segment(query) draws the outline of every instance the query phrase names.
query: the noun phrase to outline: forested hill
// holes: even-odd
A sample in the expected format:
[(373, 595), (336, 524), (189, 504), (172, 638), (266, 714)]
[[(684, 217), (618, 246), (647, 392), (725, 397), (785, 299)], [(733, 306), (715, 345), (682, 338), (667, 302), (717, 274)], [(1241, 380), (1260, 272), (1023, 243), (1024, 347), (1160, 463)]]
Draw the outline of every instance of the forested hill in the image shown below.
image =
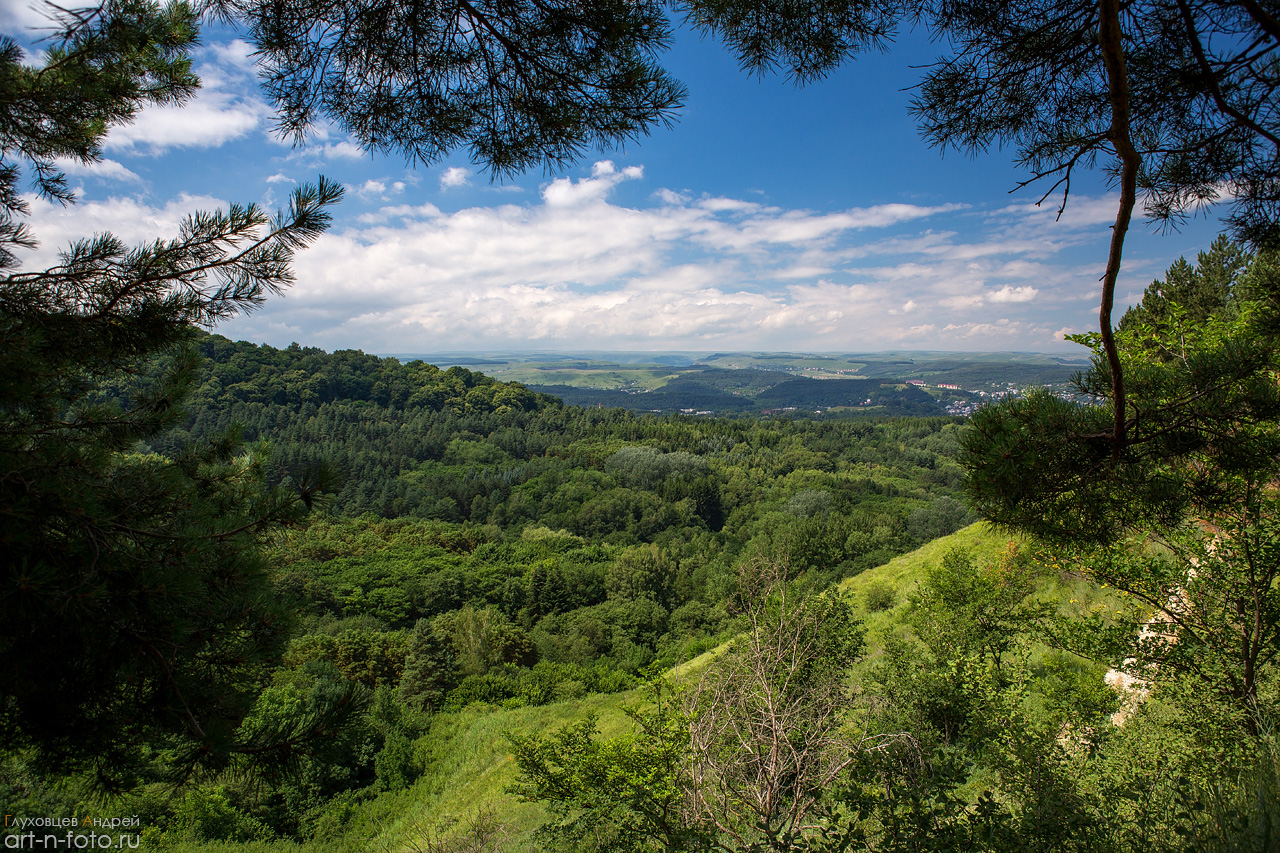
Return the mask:
[[(460, 367), (445, 370), (417, 361), (406, 363), (349, 350), (330, 353), (296, 344), (282, 350), (209, 335), (197, 339), (203, 359), (182, 426), (150, 442), (153, 450), (172, 455), (192, 442), (241, 428), (247, 441), (268, 440), (277, 479), (294, 478), (322, 463), (336, 471), (340, 482), (329, 511), (347, 517), (369, 512), (385, 517), (407, 516), (508, 526), (554, 520), (556, 526), (593, 538), (613, 535), (623, 541), (651, 541), (683, 498), (693, 499), (702, 526), (717, 527), (725, 513), (766, 479), (810, 469), (844, 477), (840, 490), (856, 488), (847, 475), (857, 471), (862, 493), (913, 495), (923, 482), (952, 495), (960, 477), (950, 433), (943, 442), (937, 434), (951, 419), (893, 422), (659, 418), (616, 409), (565, 406), (558, 399)], [(607, 470), (606, 461), (627, 444), (643, 444), (663, 454), (685, 454), (663, 459), (682, 470), (652, 477)], [(733, 468), (743, 468), (751, 484), (733, 482)]]
[(396, 358), (382, 358), (352, 349), (332, 352), (296, 344), (284, 349), (229, 340), (219, 335), (201, 336), (198, 347), (206, 361), (201, 383), (192, 398), (192, 411), (225, 409), (238, 404), (270, 404), (299, 408), (305, 416), (310, 408), (329, 403), (365, 403), (407, 412), (423, 409), (475, 415), (536, 411), (560, 403), (553, 397), (531, 391), (518, 383), (504, 383), (458, 366), (443, 370), (417, 360), (404, 365)]
[[(569, 429), (563, 405), (558, 399), (460, 367), (443, 369), (418, 361), (406, 363), (353, 350), (327, 351), (295, 344), (283, 349), (230, 340), (218, 335), (201, 335), (196, 342), (202, 360), (182, 425), (151, 442), (151, 449), (171, 455), (193, 442), (240, 430), (245, 441), (269, 441), (276, 479), (296, 478), (322, 464), (337, 474), (338, 483), (331, 510), (348, 516), (370, 511), (384, 516), (415, 515), (461, 521), (470, 519), (471, 490), (464, 496), (451, 488), (447, 497), (431, 496), (401, 477), (426, 461), (443, 459), (452, 441), (498, 434), (506, 449), (522, 458), (542, 454), (546, 446), (538, 437)], [(476, 494), (488, 490), (489, 483), (472, 480)]]

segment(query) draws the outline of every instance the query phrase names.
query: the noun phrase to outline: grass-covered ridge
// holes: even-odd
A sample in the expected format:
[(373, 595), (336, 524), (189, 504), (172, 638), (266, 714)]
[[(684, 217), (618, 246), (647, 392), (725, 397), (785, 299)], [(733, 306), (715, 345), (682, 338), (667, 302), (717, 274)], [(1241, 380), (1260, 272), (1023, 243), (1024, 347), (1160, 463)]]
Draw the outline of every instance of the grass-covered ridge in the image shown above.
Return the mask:
[[(542, 804), (521, 802), (506, 790), (517, 778), (507, 735), (541, 735), (595, 716), (603, 737), (626, 737), (634, 728), (623, 709), (649, 702), (649, 691), (642, 687), (617, 693), (601, 694), (534, 707), (507, 707), (479, 704), (435, 717), (428, 728), (413, 744), (414, 759), (421, 764), (422, 774), (410, 788), (349, 803), (342, 816), (341, 829), (333, 838), (316, 840), (305, 849), (343, 851), (366, 850), (412, 851), (423, 845), (425, 834), (456, 832), (479, 813), (492, 813), (503, 827), (511, 851), (539, 851), (532, 834), (548, 815)], [(900, 627), (908, 606), (907, 597), (928, 567), (953, 548), (966, 548), (982, 558), (997, 558), (1009, 541), (980, 522), (841, 582), (833, 591), (860, 607), (862, 590), (876, 583), (892, 583), (898, 597), (896, 607), (866, 616), (874, 650), (878, 633), (891, 625)], [(175, 843), (173, 850), (281, 851), (299, 849), (293, 842), (283, 840), (269, 843)], [(664, 677), (676, 684), (689, 682), (716, 656), (713, 650), (669, 669)]]

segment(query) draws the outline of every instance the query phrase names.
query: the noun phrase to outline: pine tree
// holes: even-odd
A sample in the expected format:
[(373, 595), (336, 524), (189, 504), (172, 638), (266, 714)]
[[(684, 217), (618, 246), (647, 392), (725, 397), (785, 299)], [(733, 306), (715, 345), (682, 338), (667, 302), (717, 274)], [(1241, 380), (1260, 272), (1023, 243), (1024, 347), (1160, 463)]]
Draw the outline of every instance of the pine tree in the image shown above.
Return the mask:
[(1175, 528), (1189, 512), (1204, 517), (1231, 510), (1280, 472), (1280, 392), (1273, 378), (1280, 365), (1280, 265), (1272, 252), (1252, 256), (1235, 246), (1219, 244), (1193, 269), (1175, 263), (1167, 280), (1155, 282), (1123, 322), (1119, 348), (1130, 388), (1125, 403), (1128, 439), (1117, 460), (1109, 428), (1116, 406), (1109, 363), (1097, 333), (1074, 338), (1094, 350), (1093, 368), (1078, 377), (1074, 400), (1041, 391), (979, 410), (963, 440), (962, 461), (970, 471), (965, 487), (974, 508), (991, 521), (1061, 542), (1113, 542), (1136, 528)]
[[(143, 744), (168, 736), (188, 767), (254, 747), (234, 742), (234, 732), (288, 626), (257, 551), (256, 539), (266, 528), (296, 520), (315, 499), (323, 483), (309, 480), (290, 493), (265, 487), (265, 448), (242, 446), (234, 434), (167, 459), (146, 451), (145, 441), (176, 423), (199, 360), (190, 342), (193, 329), (251, 307), (289, 283), (291, 255), (322, 232), (341, 189), (323, 180), (294, 194), (290, 208), (272, 219), (252, 205), (188, 217), (177, 237), (130, 249), (109, 234), (74, 244), (49, 271), (9, 273), (0, 285), (0, 563), (0, 736), (7, 744), (31, 746), (38, 761), (61, 767), (94, 764), (106, 784), (126, 783)], [(11, 41), (0, 44), (0, 260), (11, 267), (31, 236), (18, 219), (25, 209), (15, 190), (21, 159), (29, 166), (41, 194), (70, 202), (53, 157), (94, 160), (108, 126), (127, 119), (144, 103), (181, 102), (195, 91), (187, 57), (197, 23), (188, 6), (122, 2), (64, 16), (61, 38), (37, 66), (26, 66)], [(167, 363), (155, 381), (128, 380), (153, 358)]]
[(424, 710), (436, 710), (442, 706), (446, 695), (458, 682), (458, 673), (453, 654), (448, 645), (438, 637), (428, 620), (420, 618), (415, 625), (409, 643), (409, 650), (398, 690), (399, 699), (407, 705)]

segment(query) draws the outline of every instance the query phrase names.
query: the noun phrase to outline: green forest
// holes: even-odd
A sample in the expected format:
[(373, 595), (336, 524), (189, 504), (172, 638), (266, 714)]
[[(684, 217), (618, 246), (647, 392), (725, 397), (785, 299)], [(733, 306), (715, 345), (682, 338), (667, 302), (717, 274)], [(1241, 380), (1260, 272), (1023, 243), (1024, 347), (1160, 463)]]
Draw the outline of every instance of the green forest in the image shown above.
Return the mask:
[[(1280, 254), (1280, 114), (1274, 107), (1280, 28), (1274, 3), (847, 3), (720, 0), (425, 4), (111, 0), (88, 10), (54, 10), (58, 26), (38, 56), (0, 37), (0, 801), (5, 847), (244, 851), (568, 851), (775, 853), (869, 851), (1270, 851), (1280, 846)], [(32, 198), (74, 204), (64, 164), (101, 161), (105, 135), (147, 106), (189, 104), (200, 84), (190, 55), (209, 21), (240, 25), (266, 70), (262, 84), (285, 134), (333, 122), (365, 147), (427, 164), (460, 147), (497, 175), (572, 162), (590, 147), (622, 145), (669, 121), (685, 90), (657, 61), (677, 12), (755, 71), (779, 67), (804, 83), (861, 51), (885, 47), (897, 25), (923, 21), (955, 54), (926, 70), (913, 108), (931, 144), (973, 151), (1009, 144), (1030, 173), (1069, 194), (1072, 169), (1102, 166), (1115, 180), (1117, 213), (1099, 293), (1099, 331), (1070, 336), (1091, 355), (1067, 393), (1045, 387), (983, 406), (970, 417), (679, 417), (579, 406), (479, 372), (347, 351), (234, 343), (213, 330), (290, 286), (295, 256), (324, 233), (345, 188), (325, 179), (298, 188), (274, 217), (253, 204), (189, 216), (175, 237), (131, 246), (107, 233), (70, 244), (47, 270), (23, 270)], [(1149, 216), (1174, 224), (1231, 186), (1229, 234), (1167, 270), (1113, 323), (1125, 234), (1140, 197)], [(789, 379), (804, 395), (824, 381), (863, 395), (859, 379)]]
[[(469, 370), (295, 346), (280, 350), (199, 333), (182, 350), (191, 363), (185, 404), (170, 426), (114, 457), (111, 470), (230, 465), (262, 494), (305, 496), (310, 511), (254, 530), (257, 570), (257, 625), (226, 619), (222, 592), (182, 590), (178, 604), (205, 607), (166, 627), (198, 633), (198, 665), (236, 663), (235, 680), (187, 709), (225, 727), (217, 742), (193, 740), (163, 687), (125, 691), (100, 707), (72, 704), (83, 683), (43, 678), (64, 647), (30, 648), (25, 677), (45, 691), (64, 691), (61, 720), (26, 720), (44, 702), (14, 689), (0, 791), (15, 815), (130, 815), (146, 849), (519, 850), (952, 850), (1270, 849), (1280, 765), (1270, 726), (1278, 634), (1269, 469), (1242, 468), (1221, 453), (1270, 452), (1274, 428), (1241, 431), (1230, 447), (1200, 447), (1219, 470), (1195, 469), (1202, 505), (1179, 510), (1196, 521), (1096, 545), (1045, 528), (1038, 538), (997, 532), (966, 507), (990, 499), (965, 479), (983, 461), (978, 436), (1059, 397), (993, 405), (974, 418), (736, 419), (643, 416), (617, 409), (582, 409)], [(1270, 412), (1274, 382), (1240, 382), (1240, 370), (1271, 372), (1274, 355), (1237, 364), (1241, 330), (1267, 328), (1273, 264), (1221, 239), (1210, 254), (1171, 269), (1119, 326), (1136, 377), (1186, 369), (1167, 347), (1198, 329), (1192, 356), (1217, 375), (1216, 416)], [(37, 576), (23, 599), (24, 619), (60, 636), (128, 636), (156, 611), (101, 615), (90, 625), (66, 625), (69, 592)], [(174, 357), (161, 355), (85, 390), (87, 406), (122, 412), (166, 378)], [(128, 684), (140, 667), (110, 646), (80, 653)], [(97, 748), (70, 748), (50, 723), (100, 730)], [(1251, 645), (1237, 643), (1244, 592), (1261, 602)], [(138, 590), (114, 591), (106, 571), (98, 597), (117, 608)], [(1001, 497), (986, 513), (1029, 511)], [(229, 460), (210, 462), (206, 447), (228, 447)], [(1162, 472), (1147, 466), (1142, 480), (1155, 490)], [(1139, 496), (1165, 513), (1166, 493)], [(471, 801), (451, 799), (452, 785), (473, 790)], [(1139, 498), (1108, 494), (1129, 511)], [(1113, 510), (1099, 497), (1097, 520)]]

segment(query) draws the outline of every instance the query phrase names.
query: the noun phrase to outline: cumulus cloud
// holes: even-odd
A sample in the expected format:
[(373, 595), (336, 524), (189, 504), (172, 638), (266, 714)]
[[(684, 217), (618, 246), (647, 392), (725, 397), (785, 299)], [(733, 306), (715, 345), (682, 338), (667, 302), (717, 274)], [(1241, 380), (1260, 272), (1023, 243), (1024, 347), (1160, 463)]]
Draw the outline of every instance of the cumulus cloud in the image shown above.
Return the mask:
[(1101, 196), (1089, 196), (1076, 193), (1069, 198), (1065, 209), (1059, 214), (1060, 199), (1055, 197), (1053, 204), (1049, 200), (1039, 205), (1032, 203), (1019, 203), (1008, 205), (996, 211), (997, 216), (1012, 216), (1016, 219), (1032, 222), (1039, 226), (1052, 222), (1062, 230), (1085, 228), (1114, 223), (1116, 217), (1119, 200), (1118, 194), (1108, 194)]
[(104, 159), (94, 163), (86, 164), (72, 158), (58, 158), (55, 162), (56, 167), (69, 176), (80, 176), (91, 177), (106, 181), (127, 182), (141, 182), (141, 178), (116, 160)]
[(636, 180), (643, 177), (643, 168), (638, 166), (629, 166), (619, 172), (612, 161), (600, 161), (594, 164), (591, 178), (574, 181), (569, 178), (559, 178), (550, 182), (542, 189), (542, 199), (547, 206), (561, 208), (602, 203), (614, 187), (625, 180)]
[[(1035, 314), (1072, 309), (1093, 281), (1027, 248), (1032, 243), (996, 233), (1002, 224), (962, 239), (958, 230), (935, 227), (968, 215), (960, 205), (878, 205), (829, 211), (778, 208), (729, 198), (660, 191), (639, 205), (616, 201), (618, 187), (645, 180), (644, 169), (601, 160), (583, 176), (547, 181), (536, 200), (445, 210), (429, 203), (379, 203), (403, 193), (405, 182), (376, 177), (352, 187), (352, 194), (380, 205), (345, 220), (296, 259), (297, 286), (260, 313), (231, 322), (225, 334), (272, 341), (287, 328), (288, 339), (383, 352), (531, 344), (558, 347), (808, 349), (1050, 347), (1063, 316), (1049, 327)], [(120, 225), (128, 241), (172, 234), (186, 212), (222, 205), (217, 199), (183, 197), (157, 207), (118, 197), (64, 210), (39, 202), (32, 223), (47, 246)], [(276, 172), (267, 183), (290, 183), (288, 176)]]
[(443, 190), (468, 185), (470, 182), (470, 170), (460, 167), (451, 167), (444, 170), (440, 178), (440, 188)]
[(365, 201), (385, 201), (403, 192), (405, 186), (404, 182), (397, 181), (389, 183), (385, 180), (368, 179), (362, 184), (351, 189), (355, 195)]
[(286, 159), (308, 168), (318, 167), (329, 161), (359, 160), (368, 158), (370, 154), (358, 145), (348, 140), (333, 142), (326, 141), (329, 137), (329, 129), (323, 126), (309, 131), (308, 137), (314, 141), (297, 148), (289, 153)]
[(848, 235), (941, 215), (960, 206), (886, 205), (831, 213), (783, 209), (732, 199), (689, 196), (671, 191), (655, 193), (658, 207), (625, 207), (610, 200), (618, 185), (644, 179), (644, 169), (601, 160), (583, 178), (559, 178), (543, 185), (540, 203), (495, 205), (444, 212), (432, 205), (394, 205), (360, 216), (357, 226), (325, 236), (299, 260), (299, 285), (290, 296), (290, 316), (326, 317), (346, 335), (366, 335), (381, 327), (380, 347), (413, 350), (418, 339), (454, 342), (513, 340), (551, 343), (628, 342), (652, 346), (696, 342), (733, 347), (783, 337), (800, 346), (822, 337), (846, 343), (884, 330), (866, 325), (867, 317), (888, 318), (906, 303), (888, 282), (872, 274), (864, 281), (840, 280), (839, 240)]
[(48, 5), (42, 2), (18, 0), (0, 3), (0, 32), (16, 35), (23, 41), (33, 41), (49, 35), (53, 30), (54, 25), (49, 13)]
[[(728, 212), (748, 214), (762, 210), (764, 206), (760, 204), (737, 199), (720, 197), (704, 197), (698, 201), (697, 206), (708, 211), (719, 212)], [(683, 203), (688, 200), (676, 195), (674, 203)]]
[(1012, 322), (1006, 318), (991, 322), (973, 322), (958, 324), (949, 324), (941, 329), (943, 333), (951, 333), (960, 338), (971, 338), (980, 337), (985, 338), (1008, 339), (1018, 337), (1023, 330), (1023, 324)]
[[(255, 47), (243, 39), (234, 39), (228, 42), (216, 43), (208, 46), (205, 51), (213, 67), (235, 71), (243, 77), (250, 78), (257, 73), (257, 63), (254, 57)], [(208, 78), (210, 71), (208, 67), (200, 69), (204, 79)]]
[(367, 153), (359, 146), (346, 140), (335, 143), (327, 143), (318, 150), (327, 159), (363, 159)]
[(676, 192), (668, 188), (661, 188), (656, 190), (653, 197), (666, 204), (673, 205), (683, 205), (688, 203), (689, 199), (688, 195)]
[(1021, 286), (1015, 287), (1007, 285), (985, 295), (990, 302), (999, 303), (1029, 302), (1035, 299), (1039, 292), (1034, 286)]
[(132, 124), (116, 127), (108, 134), (104, 147), (109, 151), (133, 154), (159, 154), (171, 148), (205, 148), (216, 147), (245, 136), (261, 125), (266, 111), (260, 105), (238, 99), (225, 93), (207, 92), (182, 107), (166, 106), (144, 109)]
[(176, 237), (185, 218), (195, 212), (226, 208), (227, 201), (213, 197), (183, 194), (159, 207), (146, 204), (135, 198), (113, 197), (103, 200), (89, 200), (67, 207), (33, 196), (24, 197), (30, 208), (29, 220), (39, 244), (36, 251), (22, 255), (25, 269), (45, 268), (56, 262), (58, 252), (74, 241), (105, 233), (112, 233), (129, 245)]
[(199, 52), (196, 71), (203, 84), (195, 97), (182, 105), (146, 106), (131, 123), (113, 127), (103, 143), (106, 150), (124, 154), (158, 155), (174, 148), (213, 148), (244, 137), (269, 123), (272, 111), (261, 96), (255, 79), (250, 45), (241, 40), (207, 46)]
[(949, 297), (939, 300), (939, 304), (948, 308), (957, 310), (961, 310), (973, 308), (983, 305), (985, 300), (983, 294), (974, 294), (970, 295), (959, 295)]

